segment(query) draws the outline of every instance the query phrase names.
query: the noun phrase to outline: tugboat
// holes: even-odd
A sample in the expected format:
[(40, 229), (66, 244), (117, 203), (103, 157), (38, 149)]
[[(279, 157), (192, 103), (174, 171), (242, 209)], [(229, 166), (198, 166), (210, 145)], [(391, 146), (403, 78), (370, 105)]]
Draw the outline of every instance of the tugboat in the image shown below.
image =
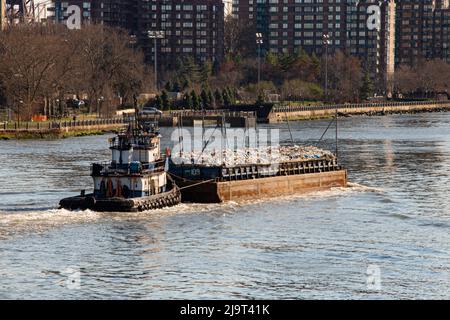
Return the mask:
[(137, 212), (177, 205), (181, 202), (181, 194), (179, 189), (167, 173), (169, 157), (161, 155), (160, 148), (160, 136), (157, 122), (143, 121), (138, 121), (136, 116), (136, 122), (129, 125), (127, 129), (110, 140), (110, 148), (112, 152), (112, 161), (108, 163), (93, 163), (91, 169), (91, 175), (94, 181), (94, 192), (90, 194), (85, 194), (85, 190), (81, 191), (81, 195), (60, 200), (60, 207), (69, 210), (84, 210), (88, 209), (96, 211), (115, 212)]

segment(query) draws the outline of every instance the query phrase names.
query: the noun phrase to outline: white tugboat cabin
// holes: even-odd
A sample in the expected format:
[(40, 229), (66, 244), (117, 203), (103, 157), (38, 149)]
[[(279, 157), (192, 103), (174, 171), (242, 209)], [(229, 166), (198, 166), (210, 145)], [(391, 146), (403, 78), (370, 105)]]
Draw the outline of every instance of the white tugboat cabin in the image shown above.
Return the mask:
[(148, 196), (158, 194), (166, 191), (167, 179), (167, 175), (165, 171), (165, 161), (160, 154), (160, 138), (158, 134), (154, 132), (138, 135), (132, 135), (128, 132), (111, 139), (110, 140), (110, 148), (112, 152), (112, 160), (110, 165), (94, 164), (92, 168), (92, 176), (94, 180), (94, 195), (97, 197), (118, 197), (131, 198)]

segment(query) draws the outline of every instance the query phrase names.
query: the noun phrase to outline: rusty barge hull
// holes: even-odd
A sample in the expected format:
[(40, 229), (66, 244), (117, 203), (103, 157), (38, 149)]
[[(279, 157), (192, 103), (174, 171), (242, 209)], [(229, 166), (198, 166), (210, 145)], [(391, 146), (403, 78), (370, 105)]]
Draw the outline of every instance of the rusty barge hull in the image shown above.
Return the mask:
[(227, 201), (233, 201), (259, 199), (277, 197), (311, 192), (325, 190), (335, 187), (347, 187), (347, 170), (342, 169), (334, 171), (298, 174), (239, 180), (208, 182), (199, 184), (199, 181), (177, 181), (177, 185), (181, 187), (182, 201), (187, 202), (210, 203), (219, 203)]

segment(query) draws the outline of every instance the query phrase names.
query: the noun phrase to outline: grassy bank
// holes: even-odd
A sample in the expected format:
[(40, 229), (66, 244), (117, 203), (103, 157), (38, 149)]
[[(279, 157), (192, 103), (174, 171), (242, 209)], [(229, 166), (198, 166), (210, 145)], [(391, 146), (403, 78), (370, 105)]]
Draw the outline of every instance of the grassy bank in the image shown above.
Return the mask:
[(19, 132), (15, 133), (9, 132), (0, 132), (0, 140), (10, 140), (17, 139), (15, 140), (38, 139), (63, 139), (73, 137), (78, 137), (94, 135), (101, 135), (114, 132), (116, 131), (112, 130), (83, 130), (81, 131), (57, 132)]

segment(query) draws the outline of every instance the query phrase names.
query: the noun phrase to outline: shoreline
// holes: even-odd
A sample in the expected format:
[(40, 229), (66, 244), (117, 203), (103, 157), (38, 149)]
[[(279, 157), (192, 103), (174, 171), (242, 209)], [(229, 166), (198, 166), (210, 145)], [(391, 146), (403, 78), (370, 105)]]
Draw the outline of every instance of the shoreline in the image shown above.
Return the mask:
[[(5, 132), (0, 130), (0, 141), (17, 140), (31, 140), (60, 139), (64, 139), (72, 137), (77, 137), (99, 135), (118, 132), (116, 129), (86, 129), (88, 130), (64, 131), (66, 130), (24, 131), (16, 131), (18, 132), (9, 131)], [(338, 112), (338, 116), (342, 118), (355, 117), (367, 117), (393, 115), (409, 115), (427, 113), (442, 113), (449, 112), (450, 108), (423, 108), (425, 109), (403, 110), (390, 110), (361, 112)], [(288, 121), (311, 121), (329, 119), (334, 118), (334, 111), (327, 114), (310, 114), (306, 116), (304, 115), (288, 115)], [(278, 117), (277, 121), (268, 121), (267, 124), (276, 124), (286, 122), (286, 114), (284, 113)]]
[(49, 140), (66, 139), (72, 137), (92, 136), (97, 135), (102, 135), (116, 132), (113, 130), (83, 130), (79, 131), (59, 132), (44, 132), (32, 131), (10, 132), (0, 132), (0, 141), (17, 140), (42, 140), (51, 139)]
[[(369, 116), (402, 115), (428, 113), (435, 113), (448, 112), (450, 111), (450, 107), (437, 106), (435, 107), (425, 106), (427, 107), (400, 108), (366, 107), (357, 109), (353, 109), (342, 107), (338, 107), (338, 117)], [(330, 119), (335, 117), (335, 108), (328, 108), (330, 109), (310, 110), (280, 112), (280, 111), (272, 113), (268, 118), (267, 123), (274, 124), (289, 121), (304, 121), (313, 120)]]

